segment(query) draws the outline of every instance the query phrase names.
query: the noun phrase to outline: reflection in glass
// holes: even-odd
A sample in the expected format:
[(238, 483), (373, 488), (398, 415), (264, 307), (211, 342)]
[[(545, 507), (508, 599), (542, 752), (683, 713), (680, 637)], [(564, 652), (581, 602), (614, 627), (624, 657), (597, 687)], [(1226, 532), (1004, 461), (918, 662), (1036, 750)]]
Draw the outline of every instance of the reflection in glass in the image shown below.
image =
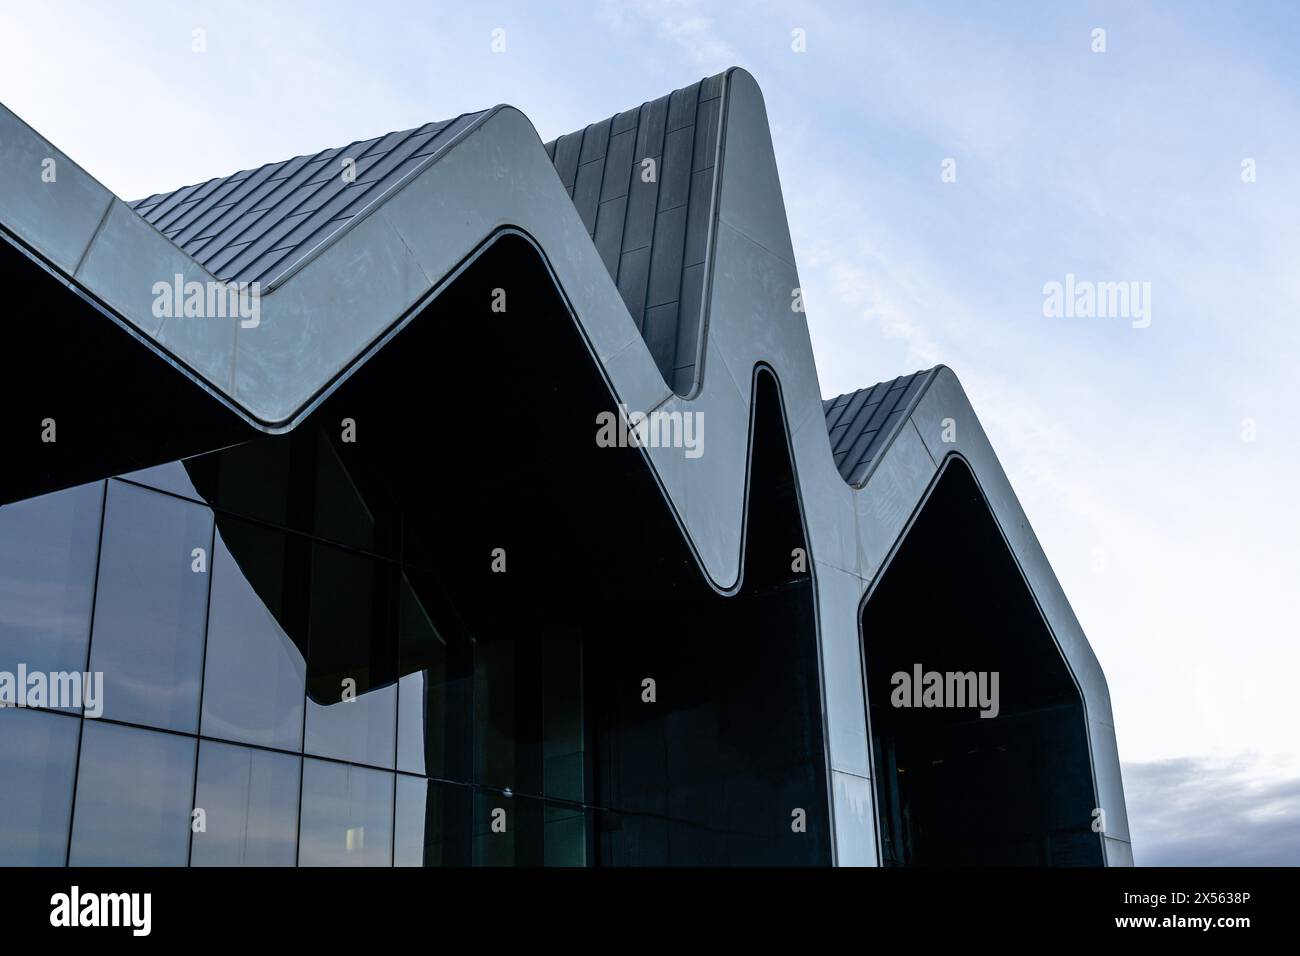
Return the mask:
[(26, 665), (29, 672), (79, 672), (85, 670), (104, 489), (103, 483), (94, 483), (0, 507), (0, 670), (16, 674), (20, 663)]
[(195, 739), (85, 719), (77, 783), (70, 862), (74, 866), (124, 865), (129, 866), (182, 866), (187, 864), (195, 751)]
[(300, 866), (387, 866), (391, 864), (394, 787), (394, 773), (307, 758), (303, 762), (299, 862)]
[(298, 440), (295, 435), (262, 438), (216, 452), (189, 459), (184, 462), (186, 472), (203, 499), (221, 510), (278, 526), (308, 530), (295, 517), (291, 506), (304, 498), (304, 494), (291, 495), (292, 451)]
[(472, 644), (458, 628), (441, 591), (429, 574), (407, 570), (401, 577), (398, 645), (401, 679), (399, 686), (398, 770), (469, 782), (470, 772), (472, 669)]
[(376, 518), (342, 461), (332, 441), (322, 430), (318, 436), (315, 502), (313, 533), (317, 537), (365, 550), (376, 550)]
[[(109, 482), (91, 652), (91, 670), (104, 672), (104, 717), (191, 733), (196, 731), (208, 592), (212, 515), (206, 508), (166, 495), (116, 481)], [(195, 571), (195, 549), (203, 549), (203, 570)]]
[(397, 777), (394, 866), (464, 866), (470, 863), (470, 827), (472, 808), (471, 790), (467, 787), (442, 783), (399, 773)]
[(396, 646), (392, 609), (396, 578), (394, 567), (386, 562), (319, 544), (314, 547), (308, 675), (308, 694), (305, 744), (308, 753), (392, 769), (395, 758), (396, 714)]
[(61, 866), (65, 862), (79, 727), (79, 720), (25, 709), (0, 708), (0, 866)]
[(183, 461), (171, 462), (125, 474), (120, 477), (126, 480), (202, 502), (203, 498), (195, 488)]
[(229, 518), (218, 518), (212, 565), (212, 586), (203, 692), (203, 734), (297, 752), (302, 739), (306, 663), (300, 646), (287, 632), (293, 626), (305, 588), (295, 586), (306, 577), (308, 550), (304, 540)]
[(195, 806), (205, 812), (205, 830), (193, 835), (190, 863), (195, 866), (293, 866), (296, 858), (300, 757), (204, 740), (200, 746)]

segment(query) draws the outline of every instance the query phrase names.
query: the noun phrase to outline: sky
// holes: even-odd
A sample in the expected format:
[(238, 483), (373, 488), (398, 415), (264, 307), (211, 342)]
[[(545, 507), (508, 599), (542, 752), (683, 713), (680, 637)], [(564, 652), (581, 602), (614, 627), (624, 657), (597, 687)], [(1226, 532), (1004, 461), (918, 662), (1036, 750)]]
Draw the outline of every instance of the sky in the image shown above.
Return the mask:
[[(1300, 513), (1294, 488), (1300, 475), (1300, 57), (1300, 5), (1280, 3), (915, 3), (665, 0), (480, 3), (233, 2), (13, 3), (0, 1), (0, 100), (122, 198), (133, 198), (506, 102), (523, 110), (546, 140), (738, 64), (754, 74), (766, 99), (823, 394), (827, 397), (942, 362), (958, 374), (1108, 677), (1138, 864), (1300, 864)], [(1149, 325), (1126, 317), (1046, 316), (1044, 287), (1069, 275), (1086, 282), (1134, 282), (1149, 290)]]

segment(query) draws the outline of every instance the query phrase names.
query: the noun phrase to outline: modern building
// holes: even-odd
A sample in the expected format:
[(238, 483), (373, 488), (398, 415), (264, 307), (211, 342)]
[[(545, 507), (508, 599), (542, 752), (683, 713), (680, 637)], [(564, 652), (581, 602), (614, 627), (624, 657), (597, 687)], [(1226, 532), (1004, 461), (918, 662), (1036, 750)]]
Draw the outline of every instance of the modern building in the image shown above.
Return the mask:
[(0, 864), (94, 865), (1131, 864), (1131, 849), (1105, 678), (954, 373), (942, 366), (822, 400), (762, 97), (752, 77), (736, 68), (544, 144), (521, 112), (503, 106), (124, 203), (11, 113), (0, 107), (0, 269), (7, 291), (0, 484), (0, 715)]

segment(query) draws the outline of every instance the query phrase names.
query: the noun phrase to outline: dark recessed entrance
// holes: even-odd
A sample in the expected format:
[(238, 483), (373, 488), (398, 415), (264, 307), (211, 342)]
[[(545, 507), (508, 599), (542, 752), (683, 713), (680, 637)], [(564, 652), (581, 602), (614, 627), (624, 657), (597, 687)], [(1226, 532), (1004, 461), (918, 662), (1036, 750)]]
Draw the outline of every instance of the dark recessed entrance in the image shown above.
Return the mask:
[(1094, 794), (1082, 698), (983, 496), (967, 464), (952, 457), (866, 604), (861, 617), (884, 865), (1102, 865), (1101, 837), (1092, 831)]

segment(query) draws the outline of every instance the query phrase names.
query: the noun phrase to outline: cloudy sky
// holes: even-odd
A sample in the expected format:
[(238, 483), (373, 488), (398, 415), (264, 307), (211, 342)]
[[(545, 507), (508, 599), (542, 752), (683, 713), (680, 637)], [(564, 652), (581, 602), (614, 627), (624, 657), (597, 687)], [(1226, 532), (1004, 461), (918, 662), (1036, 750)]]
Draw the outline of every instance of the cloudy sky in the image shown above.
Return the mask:
[[(1293, 493), (1300, 471), (1300, 58), (1300, 7), (1294, 4), (905, 3), (652, 0), (491, 3), (46, 3), (0, 5), (0, 99), (124, 199), (505, 102), (521, 108), (547, 139), (737, 64), (748, 68), (764, 88), (825, 396), (943, 361), (960, 375), (1109, 678), (1138, 863), (1300, 863), (1300, 513)], [(1070, 274), (1082, 280), (1150, 282), (1150, 326), (1122, 318), (1045, 318), (1043, 286)], [(505, 52), (491, 51), (492, 30), (505, 29)], [(792, 50), (793, 30), (805, 31), (806, 52)]]

